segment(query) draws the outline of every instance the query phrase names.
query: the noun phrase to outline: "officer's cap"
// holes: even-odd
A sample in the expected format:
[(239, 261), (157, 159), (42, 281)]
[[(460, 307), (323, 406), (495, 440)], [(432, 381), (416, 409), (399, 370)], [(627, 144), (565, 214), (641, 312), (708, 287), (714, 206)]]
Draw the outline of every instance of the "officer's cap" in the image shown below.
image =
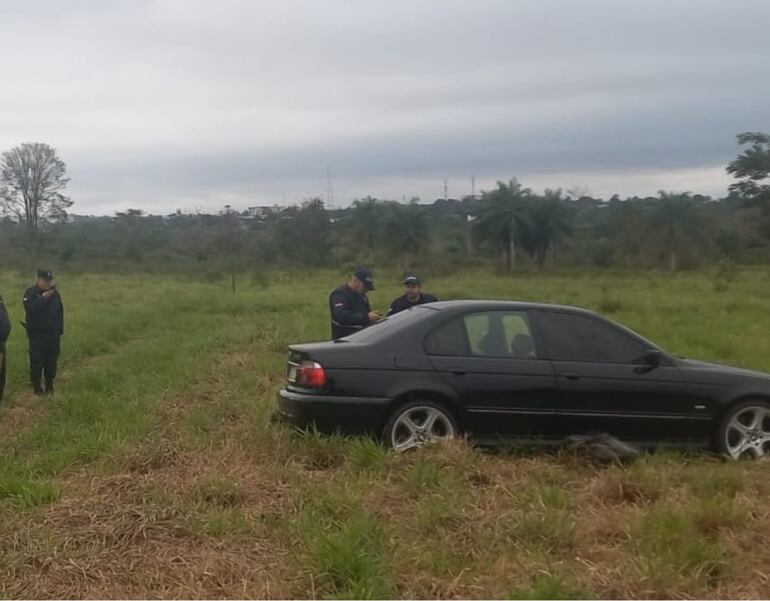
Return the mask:
[(416, 275), (412, 274), (413, 275), (409, 275), (401, 282), (405, 285), (416, 285), (420, 286), (422, 283), (420, 277)]
[(51, 270), (45, 269), (39, 269), (37, 272), (37, 276), (42, 279), (48, 281), (54, 280), (53, 279), (53, 274)]
[(374, 283), (373, 273), (370, 269), (366, 268), (359, 268), (354, 271), (353, 275), (358, 279), (364, 283), (366, 290), (371, 291), (375, 290)]

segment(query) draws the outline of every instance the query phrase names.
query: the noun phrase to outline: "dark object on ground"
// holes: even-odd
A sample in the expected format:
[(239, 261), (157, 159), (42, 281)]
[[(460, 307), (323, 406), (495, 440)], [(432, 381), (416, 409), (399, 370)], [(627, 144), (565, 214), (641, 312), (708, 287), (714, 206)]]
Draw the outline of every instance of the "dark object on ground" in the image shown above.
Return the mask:
[(279, 410), (298, 426), (314, 423), (318, 429), (382, 435), (388, 445), (401, 450), (466, 433), (481, 444), (503, 441), (556, 443), (573, 434), (604, 432), (632, 445), (643, 447), (658, 445), (712, 448), (735, 459), (745, 456), (761, 457), (770, 455), (770, 374), (676, 357), (634, 332), (595, 313), (574, 307), (498, 301), (452, 301), (419, 305), (338, 341), (290, 346), (287, 382), (279, 397)]
[(600, 462), (613, 463), (626, 463), (632, 461), (639, 456), (640, 450), (606, 433), (598, 433), (582, 435), (572, 435), (565, 438), (562, 443), (563, 449), (579, 454), (583, 454)]

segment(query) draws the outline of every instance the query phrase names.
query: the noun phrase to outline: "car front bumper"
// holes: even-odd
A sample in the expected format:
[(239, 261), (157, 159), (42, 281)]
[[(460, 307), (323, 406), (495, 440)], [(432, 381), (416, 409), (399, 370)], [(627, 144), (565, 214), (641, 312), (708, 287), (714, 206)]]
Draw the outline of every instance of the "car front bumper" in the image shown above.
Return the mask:
[(282, 389), (278, 396), (278, 413), (282, 419), (302, 428), (314, 425), (319, 430), (323, 432), (337, 431), (348, 434), (371, 433), (379, 434), (384, 426), (392, 399), (371, 397), (346, 397), (311, 394)]

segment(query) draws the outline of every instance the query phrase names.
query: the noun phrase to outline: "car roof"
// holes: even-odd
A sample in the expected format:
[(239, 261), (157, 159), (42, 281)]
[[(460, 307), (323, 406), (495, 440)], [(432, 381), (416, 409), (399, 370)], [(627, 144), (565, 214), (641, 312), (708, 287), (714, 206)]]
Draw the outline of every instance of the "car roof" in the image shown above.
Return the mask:
[(480, 310), (530, 310), (534, 309), (549, 310), (556, 310), (597, 315), (595, 312), (584, 308), (566, 305), (525, 301), (487, 300), (452, 300), (448, 301), (440, 301), (420, 306), (442, 311), (475, 309)]

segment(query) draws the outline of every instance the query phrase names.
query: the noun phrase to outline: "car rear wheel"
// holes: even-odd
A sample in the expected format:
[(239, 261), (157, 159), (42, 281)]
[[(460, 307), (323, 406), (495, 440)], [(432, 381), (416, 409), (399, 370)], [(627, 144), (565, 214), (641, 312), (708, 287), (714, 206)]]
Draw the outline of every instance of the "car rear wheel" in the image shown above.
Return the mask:
[(401, 406), (391, 415), (384, 429), (384, 439), (388, 446), (399, 452), (454, 438), (458, 432), (456, 421), (449, 410), (437, 403), (430, 401), (414, 401)]
[(719, 428), (716, 449), (734, 460), (745, 458), (766, 459), (770, 456), (770, 403), (762, 400), (753, 400), (740, 403), (733, 407), (724, 418)]

